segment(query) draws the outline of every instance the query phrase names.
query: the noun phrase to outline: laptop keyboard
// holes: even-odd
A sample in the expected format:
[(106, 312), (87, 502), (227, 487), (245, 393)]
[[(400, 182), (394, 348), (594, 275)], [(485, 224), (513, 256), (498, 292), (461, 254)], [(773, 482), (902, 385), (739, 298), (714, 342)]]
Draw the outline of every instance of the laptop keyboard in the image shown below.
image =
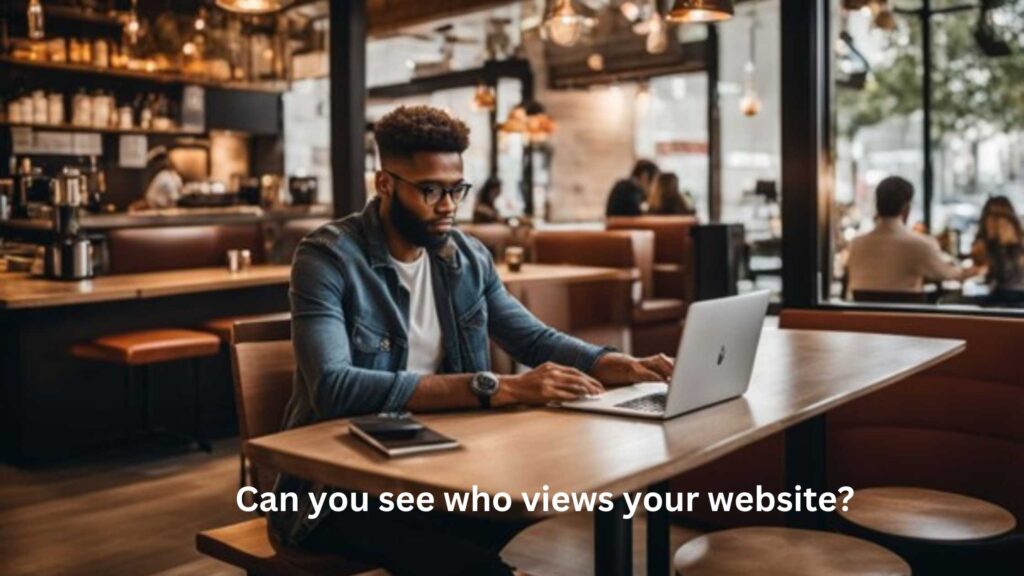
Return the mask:
[(665, 412), (666, 407), (667, 393), (655, 393), (629, 400), (614, 405), (614, 407), (635, 410), (641, 412), (659, 414)]

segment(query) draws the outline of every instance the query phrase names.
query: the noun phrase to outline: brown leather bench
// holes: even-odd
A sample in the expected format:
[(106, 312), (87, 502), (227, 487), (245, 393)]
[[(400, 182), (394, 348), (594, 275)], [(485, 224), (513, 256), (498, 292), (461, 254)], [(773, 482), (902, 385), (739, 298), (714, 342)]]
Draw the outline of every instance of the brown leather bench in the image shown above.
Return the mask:
[[(1020, 365), (1021, 344), (1024, 340), (1024, 319), (895, 312), (785, 310), (780, 317), (780, 328), (819, 329), (957, 338), (967, 340), (967, 350), (955, 358), (834, 411), (827, 418), (828, 481), (834, 487), (912, 486), (976, 497), (1001, 506), (1020, 519), (1024, 513), (1024, 416), (1024, 370)], [(783, 439), (776, 435), (674, 480), (675, 488), (693, 490), (749, 490), (759, 483), (767, 490), (783, 489)], [(709, 523), (733, 525), (782, 520), (778, 515), (701, 514), (689, 517)]]
[(257, 224), (231, 225), (182, 226), (114, 229), (107, 233), (106, 244), (109, 274), (121, 274), (220, 266), (226, 266), (226, 252), (231, 249), (250, 249), (253, 263), (263, 263), (265, 259), (264, 241), (261, 226)]
[(694, 272), (695, 255), (691, 229), (699, 224), (699, 220), (693, 216), (656, 216), (610, 217), (606, 220), (606, 229), (611, 230), (622, 230), (626, 229), (649, 230), (655, 233), (653, 284), (654, 298), (681, 299), (688, 304), (694, 300), (695, 295)]
[[(635, 293), (631, 312), (632, 354), (643, 356), (658, 353), (674, 355), (682, 329), (682, 319), (685, 313), (686, 302), (677, 298), (657, 298), (654, 292), (654, 233), (646, 230), (626, 230), (604, 231), (581, 230), (577, 231), (537, 231), (533, 237), (534, 260), (540, 263), (557, 264), (561, 263), (605, 267), (637, 269), (640, 274), (639, 292)], [(598, 288), (573, 287), (572, 316), (584, 316), (600, 314), (606, 303), (586, 291)]]

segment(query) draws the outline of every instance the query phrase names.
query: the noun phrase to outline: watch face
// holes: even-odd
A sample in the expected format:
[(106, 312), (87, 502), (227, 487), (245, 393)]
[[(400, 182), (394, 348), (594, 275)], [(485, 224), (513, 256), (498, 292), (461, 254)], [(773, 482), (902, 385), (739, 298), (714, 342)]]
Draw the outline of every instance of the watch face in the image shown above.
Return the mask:
[(475, 392), (479, 394), (491, 395), (498, 389), (498, 379), (493, 374), (487, 373), (478, 373), (473, 379), (473, 387)]

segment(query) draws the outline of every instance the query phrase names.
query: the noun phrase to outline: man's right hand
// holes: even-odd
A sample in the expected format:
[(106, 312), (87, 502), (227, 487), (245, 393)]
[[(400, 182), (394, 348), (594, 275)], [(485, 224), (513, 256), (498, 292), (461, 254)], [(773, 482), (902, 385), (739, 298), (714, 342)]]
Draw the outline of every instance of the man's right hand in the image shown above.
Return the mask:
[(605, 391), (601, 383), (590, 376), (574, 368), (547, 362), (525, 373), (499, 377), (500, 383), (499, 389), (492, 399), (492, 405), (501, 406), (513, 404), (542, 405), (552, 402), (573, 400), (583, 396), (600, 394)]

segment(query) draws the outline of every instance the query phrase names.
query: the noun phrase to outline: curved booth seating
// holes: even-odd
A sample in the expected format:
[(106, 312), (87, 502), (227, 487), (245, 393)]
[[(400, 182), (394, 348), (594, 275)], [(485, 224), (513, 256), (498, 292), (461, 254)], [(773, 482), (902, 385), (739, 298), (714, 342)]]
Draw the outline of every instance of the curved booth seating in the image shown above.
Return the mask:
[(110, 230), (106, 235), (107, 274), (124, 274), (195, 268), (225, 266), (227, 251), (233, 249), (250, 249), (253, 263), (262, 263), (266, 261), (263, 235), (260, 224), (214, 225), (154, 227), (146, 228), (123, 228)]
[[(571, 231), (538, 231), (533, 236), (534, 261), (542, 263), (638, 269), (641, 281), (634, 291), (630, 319), (632, 344), (631, 351), (634, 355), (643, 356), (659, 353), (674, 355), (682, 330), (682, 322), (686, 309), (686, 301), (676, 298), (657, 298), (654, 291), (654, 233), (646, 230), (616, 230), (612, 231), (575, 230)], [(591, 318), (608, 309), (607, 304), (593, 294), (600, 287), (574, 286), (571, 302), (573, 318)]]
[(606, 221), (606, 229), (611, 230), (649, 230), (654, 232), (654, 261), (652, 279), (654, 297), (661, 299), (680, 299), (688, 304), (695, 299), (695, 253), (691, 230), (700, 223), (696, 216), (655, 216), (619, 217), (609, 217)]

